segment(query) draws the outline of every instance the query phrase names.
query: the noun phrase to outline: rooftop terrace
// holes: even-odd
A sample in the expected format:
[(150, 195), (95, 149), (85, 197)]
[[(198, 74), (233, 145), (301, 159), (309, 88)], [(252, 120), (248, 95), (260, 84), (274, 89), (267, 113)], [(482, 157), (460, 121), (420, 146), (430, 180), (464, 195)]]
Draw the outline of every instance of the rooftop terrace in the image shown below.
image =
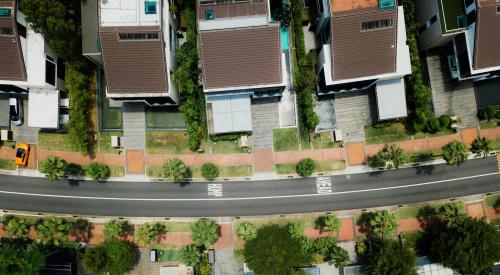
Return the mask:
[(135, 0), (100, 0), (100, 22), (102, 27), (125, 26), (160, 26), (161, 6), (161, 2), (158, 0), (143, 0), (139, 1)]
[(467, 19), (465, 16), (465, 10), (464, 6), (463, 1), (455, 0), (437, 0), (440, 13), (441, 23), (443, 33), (457, 30), (461, 28), (466, 27), (467, 23)]

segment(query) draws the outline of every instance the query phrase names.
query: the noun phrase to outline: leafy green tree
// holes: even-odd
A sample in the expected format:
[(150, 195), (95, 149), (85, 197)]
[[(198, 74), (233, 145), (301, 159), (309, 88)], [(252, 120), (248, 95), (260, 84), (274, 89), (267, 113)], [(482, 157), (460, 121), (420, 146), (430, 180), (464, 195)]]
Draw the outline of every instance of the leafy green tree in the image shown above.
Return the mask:
[(195, 266), (195, 265), (200, 263), (202, 254), (200, 250), (196, 245), (192, 244), (183, 247), (181, 251), (181, 262), (186, 265), (189, 266)]
[(338, 231), (340, 228), (340, 221), (336, 216), (332, 215), (327, 215), (318, 218), (318, 222), (321, 229), (322, 230), (328, 232), (338, 232)]
[(107, 262), (109, 261), (107, 253), (103, 246), (97, 246), (99, 247), (91, 248), (87, 249), (83, 257), (83, 263), (85, 270), (86, 270), (93, 273), (104, 273), (106, 272)]
[(144, 223), (146, 224), (142, 224), (137, 227), (137, 240), (146, 245), (150, 245), (153, 241), (157, 239), (159, 234), (163, 233), (165, 230), (165, 226), (159, 223)]
[(417, 275), (416, 268), (416, 257), (414, 253), (398, 241), (390, 239), (385, 239), (373, 238), (369, 240), (371, 245), (369, 245), (366, 257), (366, 269), (368, 274), (374, 274), (389, 275), (393, 274), (406, 275)]
[[(108, 273), (111, 275), (120, 275), (132, 269), (137, 262), (138, 256), (138, 251), (136, 246), (132, 243), (126, 241), (122, 241), (115, 239), (107, 240), (93, 249), (90, 249), (85, 252), (83, 261), (85, 269), (93, 273)], [(94, 251), (98, 249), (98, 252)]]
[(265, 226), (259, 229), (256, 238), (247, 242), (244, 249), (244, 255), (250, 269), (259, 275), (284, 274), (292, 274), (294, 267), (299, 265), (302, 258), (302, 251), (298, 240), (291, 237), (286, 227), (274, 224), (272, 225)]
[(326, 256), (326, 258), (329, 264), (334, 265), (338, 268), (342, 268), (348, 265), (350, 261), (349, 255), (347, 251), (339, 246), (335, 246), (330, 250)]
[(315, 252), (320, 254), (322, 255), (326, 255), (333, 247), (337, 245), (337, 242), (335, 238), (329, 236), (327, 237), (321, 237), (314, 240), (313, 243), (314, 248)]
[(107, 222), (104, 227), (103, 233), (106, 240), (117, 239), (123, 237), (126, 232), (130, 229), (130, 226), (127, 221), (114, 220), (110, 220), (112, 221)]
[(446, 204), (442, 206), (441, 206), (438, 213), (438, 216), (441, 221), (451, 226), (457, 222), (459, 220), (465, 217), (465, 214), (460, 212), (459, 208), (456, 205), (452, 204)]
[(397, 217), (396, 213), (390, 213), (386, 210), (382, 210), (375, 213), (375, 215), (371, 221), (370, 219), (370, 225), (372, 229), (374, 234), (382, 238), (392, 236), (397, 228)]
[(199, 246), (204, 246), (207, 248), (217, 241), (219, 234), (219, 228), (217, 224), (213, 221), (209, 219), (203, 218), (191, 225), (191, 233), (192, 233), (191, 237), (194, 243)]
[(7, 243), (5, 242), (0, 245), (0, 274), (37, 274), (45, 264), (46, 258), (39, 245), (35, 243), (25, 242)]
[(185, 176), (187, 172), (187, 167), (182, 160), (175, 158), (174, 159), (170, 159), (165, 162), (162, 168), (163, 174), (164, 177), (169, 179), (175, 182), (179, 182), (184, 179)]
[(238, 239), (248, 241), (255, 238), (257, 234), (257, 230), (255, 225), (253, 223), (247, 222), (243, 222), (239, 224), (236, 231), (238, 238)]
[(288, 231), (290, 235), (294, 238), (298, 238), (302, 236), (304, 236), (304, 223), (300, 221), (299, 222), (295, 222), (288, 224)]
[(55, 181), (66, 176), (67, 170), (68, 165), (66, 161), (58, 157), (53, 156), (49, 156), (46, 160), (42, 162), (40, 172), (45, 173), (49, 181)]
[(450, 165), (458, 165), (463, 162), (467, 161), (468, 150), (466, 146), (466, 145), (461, 142), (455, 140), (446, 145), (442, 148), (443, 150), (443, 157), (446, 162)]
[(211, 163), (204, 163), (201, 168), (202, 176), (206, 179), (210, 181), (211, 181), (218, 177), (219, 173), (219, 170), (217, 166)]
[(26, 219), (22, 217), (14, 216), (8, 216), (4, 218), (3, 224), (5, 225), (5, 229), (9, 235), (17, 237), (21, 237), (26, 236), (29, 232), (31, 225), (31, 223)]
[(407, 158), (406, 154), (404, 152), (401, 148), (396, 145), (392, 144), (388, 145), (389, 144), (385, 144), (383, 149), (377, 153), (376, 158), (380, 160), (380, 161), (384, 163), (384, 166), (390, 169), (394, 168), (398, 169), (400, 165), (404, 164), (406, 162)]
[(478, 137), (472, 142), (471, 147), (471, 151), (477, 155), (487, 159), (488, 155), (492, 149), (491, 141), (485, 137)]
[(316, 164), (315, 161), (309, 158), (304, 158), (306, 159), (302, 159), (297, 165), (296, 168), (297, 172), (300, 176), (307, 177), (311, 175), (313, 175), (312, 174), (316, 168)]
[(46, 218), (41, 220), (36, 226), (37, 231), (37, 235), (41, 240), (44, 245), (49, 245), (60, 246), (64, 244), (64, 243), (68, 241), (68, 236), (71, 230), (74, 229), (74, 223), (61, 218), (55, 217), (51, 218)]
[(92, 162), (88, 167), (87, 172), (88, 174), (93, 180), (98, 181), (103, 181), (107, 179), (110, 175), (110, 170), (108, 166), (102, 163), (94, 162)]
[(429, 241), (430, 255), (432, 259), (463, 274), (488, 274), (491, 270), (495, 262), (500, 261), (500, 234), (495, 227), (487, 223), (483, 220), (479, 220), (469, 217), (465, 217), (457, 220), (453, 226), (450, 226), (446, 223), (438, 223), (434, 226), (427, 228), (425, 234)]

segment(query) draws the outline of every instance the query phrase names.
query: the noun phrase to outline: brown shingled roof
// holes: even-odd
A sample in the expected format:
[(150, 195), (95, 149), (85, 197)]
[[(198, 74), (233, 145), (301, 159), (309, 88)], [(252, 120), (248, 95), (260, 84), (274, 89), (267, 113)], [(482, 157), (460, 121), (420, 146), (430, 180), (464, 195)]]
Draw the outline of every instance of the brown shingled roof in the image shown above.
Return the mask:
[[(162, 33), (158, 27), (101, 27), (100, 32), (100, 37), (102, 48), (102, 52), (109, 93), (121, 94), (167, 93), (168, 89), (166, 67)], [(160, 39), (150, 40), (119, 41), (118, 33), (158, 33)]]
[(202, 55), (204, 82), (204, 88), (208, 89), (275, 84), (282, 83), (280, 38), (279, 25), (276, 24), (271, 26), (222, 30), (201, 32), (199, 36)]
[(12, 28), (13, 31), (13, 35), (0, 35), (0, 80), (21, 81), (26, 81), (26, 75), (23, 56), (19, 38), (16, 27), (15, 16), (8, 17), (0, 18), (0, 27)]
[[(360, 9), (347, 12), (333, 13), (331, 21), (331, 38), (332, 62), (332, 74), (333, 80), (341, 80), (366, 77), (395, 72), (396, 68), (397, 18), (397, 9), (382, 11), (375, 9)], [(361, 31), (361, 23), (370, 21), (379, 20), (381, 19), (393, 19), (392, 27), (366, 31)]]
[(474, 61), (473, 65), (474, 69), (481, 69), (500, 66), (500, 35), (498, 30), (500, 29), (500, 14), (497, 13), (497, 6), (500, 6), (500, 2), (497, 3), (496, 0), (482, 0), (478, 9), (477, 16), (475, 39), (475, 44)]

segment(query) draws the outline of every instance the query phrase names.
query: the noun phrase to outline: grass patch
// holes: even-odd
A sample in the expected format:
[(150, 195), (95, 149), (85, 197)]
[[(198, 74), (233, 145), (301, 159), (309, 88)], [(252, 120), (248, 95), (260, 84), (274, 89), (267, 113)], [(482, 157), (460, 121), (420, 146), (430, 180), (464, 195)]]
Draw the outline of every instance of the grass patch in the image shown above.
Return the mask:
[[(439, 210), (439, 208), (448, 203), (437, 203), (435, 204), (423, 205), (419, 205), (407, 207), (400, 208), (397, 210), (398, 218), (401, 219), (413, 218), (417, 218), (418, 215), (420, 210), (424, 207), (429, 206), (436, 210)], [(448, 204), (454, 205), (458, 208), (461, 213), (465, 213), (465, 207), (463, 203), (461, 202), (453, 202)]]
[(450, 129), (446, 129), (439, 131), (435, 133), (425, 133), (419, 132), (412, 135), (408, 134), (406, 131), (405, 125), (401, 122), (395, 122), (393, 123), (381, 123), (373, 125), (367, 125), (364, 127), (366, 139), (366, 144), (382, 144), (394, 142), (401, 141), (416, 139), (421, 139), (429, 137), (434, 137), (453, 134), (456, 133)]
[(187, 142), (187, 133), (184, 131), (146, 131), (146, 151), (148, 154), (163, 153), (171, 153), (175, 154), (190, 153), (191, 151)]
[(417, 244), (419, 240), (420, 240), (422, 236), (422, 232), (418, 231), (413, 231), (415, 232), (408, 232), (402, 233), (400, 234), (404, 237), (405, 243), (408, 247), (414, 249), (412, 250), (416, 250)]
[(490, 219), (490, 224), (491, 224), (495, 226), (500, 226), (500, 219), (492, 219), (491, 221)]
[(443, 153), (442, 149), (432, 149), (434, 150), (430, 150), (415, 152), (409, 154), (409, 162), (421, 162), (428, 161), (436, 159), (441, 159), (443, 155)]
[(284, 225), (292, 223), (303, 223), (305, 228), (314, 228), (316, 225), (316, 221), (319, 216), (313, 215), (306, 216), (296, 217), (276, 218), (256, 219), (248, 220), (242, 219), (236, 220), (233, 224), (233, 228), (237, 228), (240, 223), (247, 221), (253, 223), (258, 228), (268, 225), (273, 224), (277, 224)]
[(162, 223), (165, 225), (166, 232), (190, 232), (190, 226), (194, 223), (190, 222), (173, 222), (168, 221), (170, 222), (166, 222)]
[(344, 143), (340, 142), (335, 142), (331, 140), (331, 133), (329, 132), (323, 132), (325, 133), (314, 134), (312, 142), (313, 149), (335, 148), (342, 147)]
[(492, 140), (491, 143), (492, 150), (500, 150), (500, 139), (496, 140)]
[(161, 250), (181, 250), (184, 246), (185, 245), (177, 244), (153, 244), (152, 247), (153, 248)]
[(99, 89), (100, 115), (101, 125), (100, 125), (102, 129), (121, 129), (123, 124), (122, 113), (122, 109), (118, 107), (110, 107), (109, 100), (103, 92), (105, 89), (104, 83), (101, 83), (101, 89)]
[(146, 168), (146, 173), (148, 177), (155, 178), (161, 178), (162, 176), (162, 166), (155, 165), (149, 166), (149, 164)]
[(285, 151), (298, 150), (299, 148), (299, 142), (298, 133), (296, 128), (286, 128), (284, 129), (274, 129), (273, 132), (273, 143), (274, 151)]
[(181, 250), (166, 250), (160, 249), (158, 252), (158, 260), (161, 262), (169, 262), (180, 261), (181, 259)]
[(98, 147), (100, 153), (112, 153), (116, 154), (122, 151), (123, 150), (119, 148), (115, 148), (111, 147), (111, 136), (117, 136), (121, 137), (123, 136), (123, 132), (119, 131), (109, 131), (104, 132), (99, 132)]
[(241, 148), (238, 143), (240, 142), (237, 140), (231, 141), (221, 140), (219, 141), (210, 143), (212, 153), (247, 153), (252, 149), (248, 147), (244, 148)]
[(0, 169), (3, 170), (14, 170), (16, 169), (16, 165), (14, 160), (0, 159)]
[(176, 108), (160, 107), (161, 108), (155, 107), (151, 107), (146, 109), (146, 122), (147, 128), (158, 129), (186, 129), (187, 125), (184, 116)]
[(0, 147), (6, 147), (15, 148), (16, 144), (16, 141), (0, 141)]
[(500, 194), (496, 194), (498, 195), (487, 196), (485, 200), (485, 206), (488, 207), (493, 207), (496, 203), (499, 199), (500, 201)]
[[(230, 177), (245, 177), (253, 175), (253, 166), (249, 165), (244, 165), (242, 166), (229, 166), (219, 167), (219, 178)], [(146, 167), (146, 172), (149, 177), (156, 178), (162, 178), (162, 166), (155, 165)], [(202, 178), (201, 171), (201, 167), (189, 167), (190, 173), (191, 178)]]
[[(329, 172), (334, 171), (343, 170), (346, 168), (346, 164), (344, 160), (338, 160), (340, 161), (335, 161), (317, 162), (317, 167), (314, 172)], [(275, 170), (277, 174), (297, 174), (296, 168), (296, 164), (276, 164), (275, 166)]]
[(111, 177), (121, 177), (125, 176), (125, 167), (123, 166), (109, 166), (110, 170), (110, 173)]
[(66, 151), (76, 152), (69, 140), (67, 134), (58, 133), (40, 132), (39, 131), (38, 140), (38, 148), (47, 150)]
[(500, 120), (496, 119), (493, 119), (489, 121), (485, 120), (478, 121), (481, 129), (494, 128), (499, 126), (500, 122)]

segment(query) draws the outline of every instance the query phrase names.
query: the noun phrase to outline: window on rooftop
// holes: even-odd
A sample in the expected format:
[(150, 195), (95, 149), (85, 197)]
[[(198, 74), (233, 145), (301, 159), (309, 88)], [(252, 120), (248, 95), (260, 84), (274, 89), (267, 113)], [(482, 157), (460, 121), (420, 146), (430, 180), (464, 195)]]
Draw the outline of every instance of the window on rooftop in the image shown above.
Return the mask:
[(215, 14), (214, 16), (214, 11), (210, 9), (206, 10), (205, 11), (205, 20), (214, 20)]
[(46, 82), (47, 83), (51, 85), (55, 85), (56, 77), (56, 67), (55, 60), (49, 56), (46, 56), (46, 61), (45, 65), (46, 73), (45, 71), (46, 80), (45, 78)]
[(377, 20), (364, 22), (361, 23), (361, 30), (364, 31), (374, 30), (376, 29), (391, 28), (393, 25), (393, 20), (391, 19), (379, 19), (381, 20)]
[(11, 10), (6, 8), (1, 8), (0, 11), (0, 17), (6, 17), (10, 16)]
[(0, 35), (13, 35), (13, 29), (9, 27), (0, 27)]
[(155, 32), (153, 33), (119, 33), (119, 40), (123, 41), (132, 40), (158, 40), (159, 38), (159, 33)]
[(157, 12), (156, 2), (149, 1), (145, 1), (145, 14), (156, 14)]
[(497, 13), (499, 13), (500, 15), (500, 6), (497, 6), (496, 9)]

